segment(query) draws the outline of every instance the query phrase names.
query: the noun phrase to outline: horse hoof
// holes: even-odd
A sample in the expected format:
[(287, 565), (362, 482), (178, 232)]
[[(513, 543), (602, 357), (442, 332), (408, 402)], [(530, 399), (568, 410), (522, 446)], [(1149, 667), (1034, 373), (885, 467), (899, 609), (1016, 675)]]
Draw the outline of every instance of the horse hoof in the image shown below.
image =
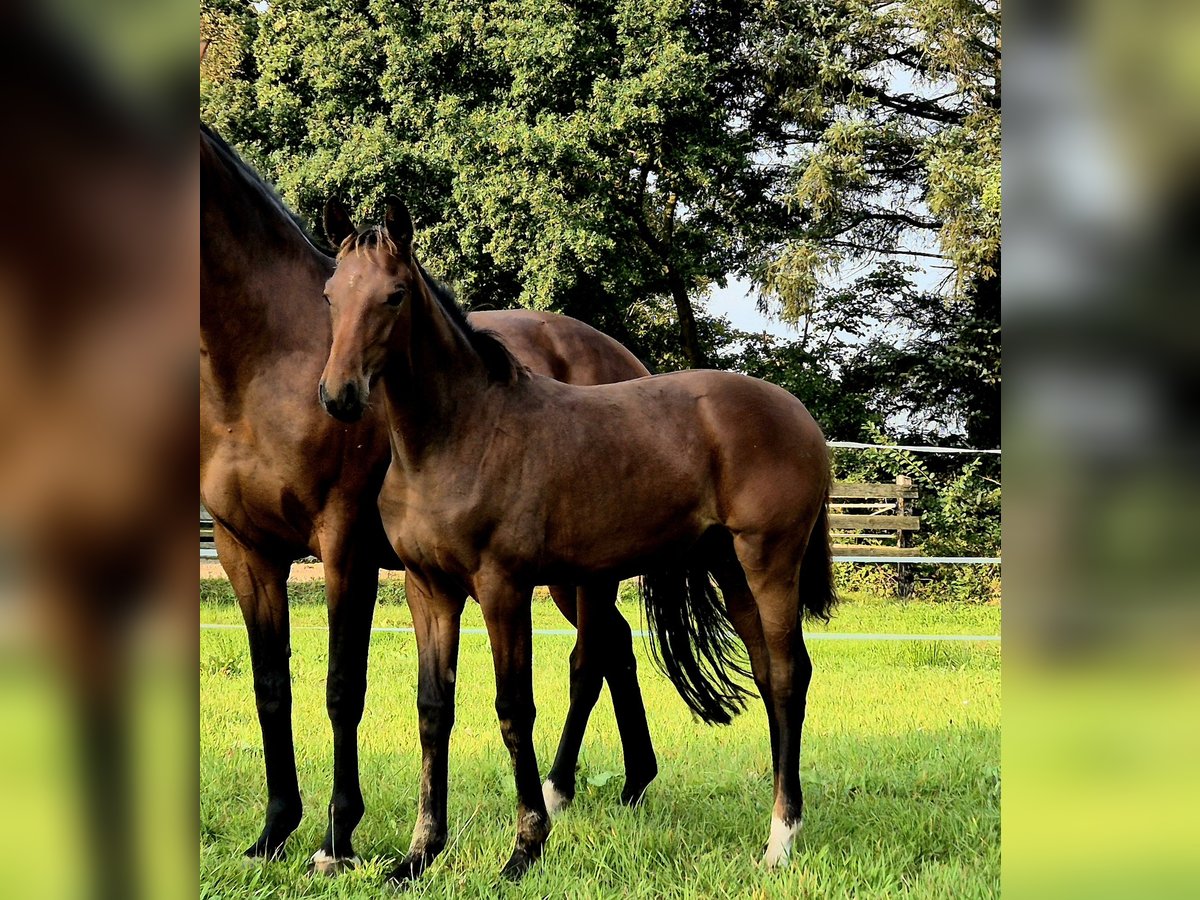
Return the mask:
[(426, 858), (422, 855), (414, 855), (410, 854), (403, 859), (387, 877), (387, 883), (391, 886), (397, 888), (406, 887), (412, 882), (421, 876), (428, 864)]
[(336, 857), (327, 853), (324, 849), (318, 849), (310, 859), (308, 865), (309, 874), (314, 876), (318, 875), (332, 877), (353, 869), (361, 864), (361, 859), (356, 855), (341, 857)]
[(510, 881), (517, 881), (522, 878), (537, 859), (540, 853), (532, 854), (523, 848), (516, 848), (500, 872), (501, 878)]
[(641, 805), (647, 790), (657, 773), (647, 776), (627, 776), (620, 798), (624, 805), (635, 807)]
[(243, 855), (246, 862), (252, 862), (260, 860), (271, 862), (284, 860), (285, 854), (283, 843), (273, 845), (260, 839), (246, 849)]
[(791, 852), (787, 850), (782, 850), (769, 846), (763, 856), (760, 862), (761, 867), (768, 870), (788, 867), (790, 863)]
[(543, 798), (548, 815), (553, 819), (562, 813), (572, 803), (573, 797), (568, 796), (559, 790), (552, 780), (548, 779), (543, 783)]

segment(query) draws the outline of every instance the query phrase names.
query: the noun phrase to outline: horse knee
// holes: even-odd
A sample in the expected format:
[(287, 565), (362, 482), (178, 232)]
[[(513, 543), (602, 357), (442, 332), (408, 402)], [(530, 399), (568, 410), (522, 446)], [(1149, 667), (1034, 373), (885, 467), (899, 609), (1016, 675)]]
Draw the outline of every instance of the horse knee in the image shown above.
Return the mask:
[(254, 677), (255, 700), (258, 713), (261, 719), (271, 719), (284, 715), (290, 715), (291, 706), (290, 682), (286, 674), (274, 673), (261, 674)]
[(356, 727), (363, 716), (366, 684), (354, 685), (347, 684), (344, 680), (335, 676), (328, 679), (326, 693), (326, 706), (330, 721), (336, 727)]
[(536, 716), (536, 709), (532, 701), (498, 699), (496, 703), (496, 711), (499, 719), (502, 737), (506, 746), (512, 751), (531, 733)]

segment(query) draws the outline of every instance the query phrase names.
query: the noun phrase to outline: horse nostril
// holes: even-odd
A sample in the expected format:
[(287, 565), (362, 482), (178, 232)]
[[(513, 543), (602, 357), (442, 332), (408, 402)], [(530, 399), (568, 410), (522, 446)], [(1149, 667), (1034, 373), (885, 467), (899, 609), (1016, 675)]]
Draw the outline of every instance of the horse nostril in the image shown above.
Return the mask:
[(358, 406), (358, 391), (355, 383), (352, 381), (347, 383), (340, 400), (340, 405), (345, 409), (349, 410)]
[(323, 380), (319, 382), (318, 392), (319, 400), (322, 407), (328, 410), (330, 398), (326, 388), (325, 382)]

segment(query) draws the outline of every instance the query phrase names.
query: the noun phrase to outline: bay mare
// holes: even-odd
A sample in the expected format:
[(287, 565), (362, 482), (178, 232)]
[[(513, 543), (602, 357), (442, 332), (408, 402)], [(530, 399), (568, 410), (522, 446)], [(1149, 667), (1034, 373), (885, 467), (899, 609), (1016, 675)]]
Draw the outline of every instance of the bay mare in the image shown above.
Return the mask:
[[(248, 631), (257, 708), (262, 732), (268, 797), (262, 833), (246, 852), (252, 856), (276, 856), (302, 817), (292, 737), (289, 622), (286, 583), (292, 561), (312, 553), (324, 561), (329, 622), (327, 705), (334, 741), (333, 783), (326, 836), (313, 857), (314, 868), (330, 873), (354, 858), (351, 836), (364, 811), (358, 771), (357, 730), (363, 712), (369, 638), (380, 567), (400, 567), (382, 532), (376, 499), (391, 455), (380, 409), (370, 407), (356, 424), (336, 423), (320, 410), (316, 384), (330, 348), (329, 314), (321, 294), (334, 260), (310, 241), (293, 214), (221, 138), (200, 125), (201, 201), (200, 494), (212, 515), (218, 556), (236, 592)], [(574, 793), (576, 759), (602, 676), (610, 686), (626, 762), (625, 802), (637, 802), (657, 771), (636, 674), (630, 628), (612, 604), (615, 581), (580, 588), (552, 587), (555, 601), (580, 632), (571, 660), (572, 699), (553, 774), (563, 803)], [(526, 311), (496, 311), (472, 315), (472, 322), (503, 335), (521, 363), (540, 373), (585, 384), (641, 377), (648, 371), (621, 345), (576, 319)], [(585, 606), (604, 611), (580, 621), (575, 611), (591, 592), (602, 596)], [(344, 208), (330, 208), (331, 226), (349, 220)]]
[[(382, 398), (388, 419), (391, 461), (378, 501), (387, 537), (404, 564), (419, 653), (418, 701), (423, 757), (417, 819), (410, 850), (390, 877), (399, 883), (418, 876), (447, 843), (447, 754), (452, 725), (461, 611), (468, 594), (480, 603), (492, 645), (501, 735), (512, 757), (517, 791), (516, 845), (501, 874), (517, 878), (539, 857), (551, 828), (533, 745), (531, 591), (542, 582), (600, 583), (644, 571), (646, 610), (659, 660), (689, 706), (708, 722), (727, 722), (744, 704), (745, 692), (733, 675), (737, 636), (744, 643), (770, 725), (775, 797), (764, 864), (785, 863), (801, 823), (800, 745), (811, 666), (800, 625), (803, 612), (827, 618), (833, 599), (826, 503), (831, 472), (823, 433), (798, 399), (779, 388), (745, 375), (692, 370), (602, 386), (570, 386), (523, 370), (496, 336), (473, 328), (449, 295), (428, 278), (412, 253), (413, 222), (402, 202), (390, 197), (384, 226), (330, 234), (340, 239), (337, 269), (326, 285), (333, 327), (332, 348), (320, 381), (321, 400), (330, 413), (351, 422)], [(724, 607), (712, 585), (710, 574), (723, 591)], [(584, 605), (581, 617), (600, 611)]]

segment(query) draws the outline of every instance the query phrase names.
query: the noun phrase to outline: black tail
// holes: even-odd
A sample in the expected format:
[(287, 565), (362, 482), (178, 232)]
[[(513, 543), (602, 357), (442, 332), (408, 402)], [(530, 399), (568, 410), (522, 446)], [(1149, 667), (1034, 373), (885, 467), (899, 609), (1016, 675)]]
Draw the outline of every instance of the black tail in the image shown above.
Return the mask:
[(807, 615), (828, 622), (837, 599), (832, 572), (832, 550), (828, 523), (827, 504), (823, 504), (813, 528), (801, 566), (799, 578), (799, 599)]
[(687, 705), (704, 721), (713, 724), (728, 724), (737, 713), (743, 711), (749, 692), (730, 675), (750, 678), (743, 644), (731, 625), (712, 579), (703, 565), (674, 567), (643, 576), (641, 580), (641, 591), (649, 627), (651, 651), (656, 664), (668, 676)]

